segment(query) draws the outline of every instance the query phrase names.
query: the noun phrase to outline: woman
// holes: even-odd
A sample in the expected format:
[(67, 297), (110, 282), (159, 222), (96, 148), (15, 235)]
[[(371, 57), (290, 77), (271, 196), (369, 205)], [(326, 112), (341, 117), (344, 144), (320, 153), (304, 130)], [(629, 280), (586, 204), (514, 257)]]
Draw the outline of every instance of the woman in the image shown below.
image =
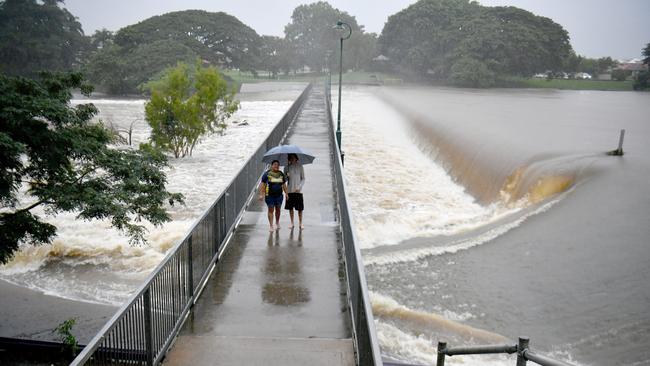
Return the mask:
[[(285, 174), (279, 169), (280, 165), (279, 160), (273, 160), (271, 164), (271, 169), (265, 172), (262, 177), (259, 189), (259, 198), (260, 200), (264, 199), (268, 209), (268, 214), (267, 214), (271, 232), (279, 229), (280, 212), (283, 199), (283, 193), (287, 193), (286, 181)], [(275, 213), (276, 226), (273, 225), (273, 221), (274, 211)]]
[(304, 206), (302, 190), (305, 180), (304, 170), (302, 164), (300, 164), (298, 156), (295, 154), (288, 154), (288, 160), (289, 164), (284, 168), (284, 173), (287, 179), (287, 185), (288, 195), (285, 207), (285, 209), (289, 210), (291, 223), (289, 227), (292, 230), (294, 226), (294, 209), (298, 212), (299, 224), (300, 230), (304, 229), (304, 226), (302, 222)]

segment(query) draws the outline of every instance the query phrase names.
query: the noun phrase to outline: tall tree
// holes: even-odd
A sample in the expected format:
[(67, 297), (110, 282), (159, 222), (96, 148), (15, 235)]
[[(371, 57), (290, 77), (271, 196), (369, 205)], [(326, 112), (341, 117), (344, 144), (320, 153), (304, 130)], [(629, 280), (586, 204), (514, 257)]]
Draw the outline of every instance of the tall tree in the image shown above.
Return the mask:
[(151, 139), (156, 146), (174, 153), (177, 158), (192, 154), (193, 149), (202, 137), (209, 133), (218, 132), (225, 128), (225, 119), (231, 116), (238, 108), (239, 104), (234, 98), (235, 90), (229, 90), (226, 81), (221, 78), (216, 68), (212, 67), (202, 67), (198, 60), (193, 69), (182, 63), (166, 71), (161, 80), (154, 82), (149, 85), (151, 92), (151, 99), (145, 106), (146, 119), (152, 128)]
[[(567, 31), (551, 20), (514, 7), (484, 7), (476, 2), (468, 0), (422, 0), (389, 17), (379, 39), (381, 53), (389, 57), (399, 70), (419, 78), (423, 77), (445, 81), (463, 80), (461, 84), (466, 84), (482, 74), (489, 83), (482, 82), (477, 84), (488, 86), (508, 75), (527, 75), (548, 70), (560, 70), (569, 58), (573, 55)], [(482, 67), (474, 70), (471, 75), (461, 76), (465, 72), (469, 72), (480, 63)]]
[(191, 63), (198, 57), (210, 64), (254, 72), (259, 64), (261, 39), (257, 33), (234, 17), (222, 12), (214, 13), (197, 10), (186, 10), (152, 17), (136, 24), (125, 27), (116, 32), (110, 45), (101, 49), (92, 56), (87, 69), (90, 80), (108, 92), (118, 94), (137, 93), (142, 85), (162, 72), (165, 68), (174, 66), (179, 62)]
[(143, 242), (145, 229), (140, 222), (145, 219), (157, 225), (169, 220), (163, 204), (183, 201), (181, 195), (169, 192), (165, 189), (166, 177), (162, 170), (168, 164), (164, 154), (144, 144), (138, 150), (109, 148), (116, 136), (100, 124), (91, 123), (91, 117), (98, 111), (91, 103), (70, 107), (71, 89), (80, 88), (87, 96), (92, 89), (83, 82), (82, 74), (44, 74), (37, 80), (0, 75), (0, 263), (6, 263), (22, 242), (37, 244), (49, 243), (56, 233), (56, 227), (43, 221), (31, 211), (36, 207), (44, 205), (46, 213), (76, 212), (79, 219), (110, 219), (113, 226), (127, 233), (134, 242)]
[(82, 52), (87, 48), (88, 42), (83, 33), (81, 25), (69, 11), (61, 7), (62, 0), (5, 0), (0, 3), (0, 72), (11, 75), (34, 76), (41, 70), (59, 71), (75, 69), (81, 62)]
[(294, 57), (299, 64), (308, 66), (313, 71), (320, 72), (325, 68), (328, 53), (338, 55), (338, 41), (341, 34), (339, 30), (332, 29), (339, 19), (351, 26), (353, 33), (361, 33), (360, 28), (355, 18), (347, 13), (333, 7), (327, 2), (321, 1), (307, 5), (301, 5), (295, 8), (292, 14), (290, 23), (285, 26), (285, 38), (291, 45), (291, 49), (295, 52)]
[(646, 67), (646, 70), (639, 73), (635, 78), (635, 82), (633, 86), (634, 90), (645, 90), (650, 89), (650, 69), (650, 52), (650, 43), (648, 43), (642, 51), (642, 55), (644, 56), (643, 63)]

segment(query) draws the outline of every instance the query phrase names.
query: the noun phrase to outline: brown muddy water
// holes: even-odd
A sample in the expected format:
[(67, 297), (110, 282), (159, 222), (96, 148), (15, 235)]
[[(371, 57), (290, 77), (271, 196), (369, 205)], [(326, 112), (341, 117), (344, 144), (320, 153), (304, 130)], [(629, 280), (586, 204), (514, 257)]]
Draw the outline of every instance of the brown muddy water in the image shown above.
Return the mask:
[[(531, 337), (531, 347), (550, 356), (581, 365), (650, 365), (650, 93), (532, 90), (467, 90), (419, 87), (351, 87), (343, 90), (342, 142), (346, 157), (346, 176), (364, 260), (383, 354), (391, 358), (420, 364), (434, 364), (437, 340), (446, 339), (450, 345), (498, 343), (524, 335)], [(471, 356), (450, 358), (447, 362), (475, 365), (513, 365), (513, 356)], [(604, 153), (617, 147), (620, 129), (626, 129), (623, 157), (608, 156)]]

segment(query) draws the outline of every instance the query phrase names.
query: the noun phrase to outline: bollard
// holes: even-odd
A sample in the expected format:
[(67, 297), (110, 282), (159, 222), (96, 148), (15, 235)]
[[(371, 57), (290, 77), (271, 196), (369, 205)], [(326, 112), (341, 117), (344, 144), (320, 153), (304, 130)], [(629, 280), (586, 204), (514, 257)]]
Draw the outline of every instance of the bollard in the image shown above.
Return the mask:
[(615, 156), (620, 156), (624, 155), (623, 148), (623, 144), (625, 132), (625, 129), (621, 129), (620, 134), (618, 148), (615, 150), (610, 151), (606, 154), (610, 155)]
[(527, 350), (529, 343), (529, 338), (527, 337), (519, 337), (519, 340), (517, 350), (517, 361), (516, 366), (526, 366), (526, 360), (524, 356), (524, 352)]
[(438, 341), (437, 352), (437, 359), (436, 366), (444, 366), (445, 360), (446, 342), (442, 341)]
[(623, 155), (623, 144), (625, 132), (625, 129), (621, 129), (620, 133), (618, 149), (617, 150), (617, 155)]

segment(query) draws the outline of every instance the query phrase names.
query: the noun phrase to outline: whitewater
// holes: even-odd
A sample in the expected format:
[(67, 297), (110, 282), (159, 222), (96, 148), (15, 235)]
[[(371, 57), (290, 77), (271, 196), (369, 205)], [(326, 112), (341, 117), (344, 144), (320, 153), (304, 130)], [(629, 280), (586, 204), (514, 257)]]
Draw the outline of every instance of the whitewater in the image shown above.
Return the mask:
[[(195, 149), (192, 156), (178, 159), (169, 158), (170, 166), (166, 171), (169, 191), (182, 193), (185, 197), (185, 204), (167, 208), (172, 220), (159, 227), (147, 225), (147, 245), (134, 246), (129, 244), (127, 237), (112, 227), (107, 220), (82, 221), (76, 219), (75, 213), (65, 213), (54, 216), (47, 215), (41, 207), (33, 212), (58, 227), (57, 234), (51, 245), (38, 246), (22, 245), (20, 250), (9, 263), (0, 267), (0, 278), (11, 283), (50, 295), (91, 303), (121, 305), (164, 257), (167, 251), (182, 239), (191, 226), (223, 191), (242, 165), (259, 146), (302, 90), (304, 84), (265, 83), (258, 85), (245, 85), (239, 95), (240, 109), (229, 119), (227, 128), (223, 132), (204, 137)], [(127, 136), (126, 131), (132, 128), (132, 147), (148, 140), (150, 129), (144, 118), (145, 99), (92, 99), (73, 99), (71, 104), (92, 103), (100, 110), (95, 120), (122, 131), (122, 136)]]

